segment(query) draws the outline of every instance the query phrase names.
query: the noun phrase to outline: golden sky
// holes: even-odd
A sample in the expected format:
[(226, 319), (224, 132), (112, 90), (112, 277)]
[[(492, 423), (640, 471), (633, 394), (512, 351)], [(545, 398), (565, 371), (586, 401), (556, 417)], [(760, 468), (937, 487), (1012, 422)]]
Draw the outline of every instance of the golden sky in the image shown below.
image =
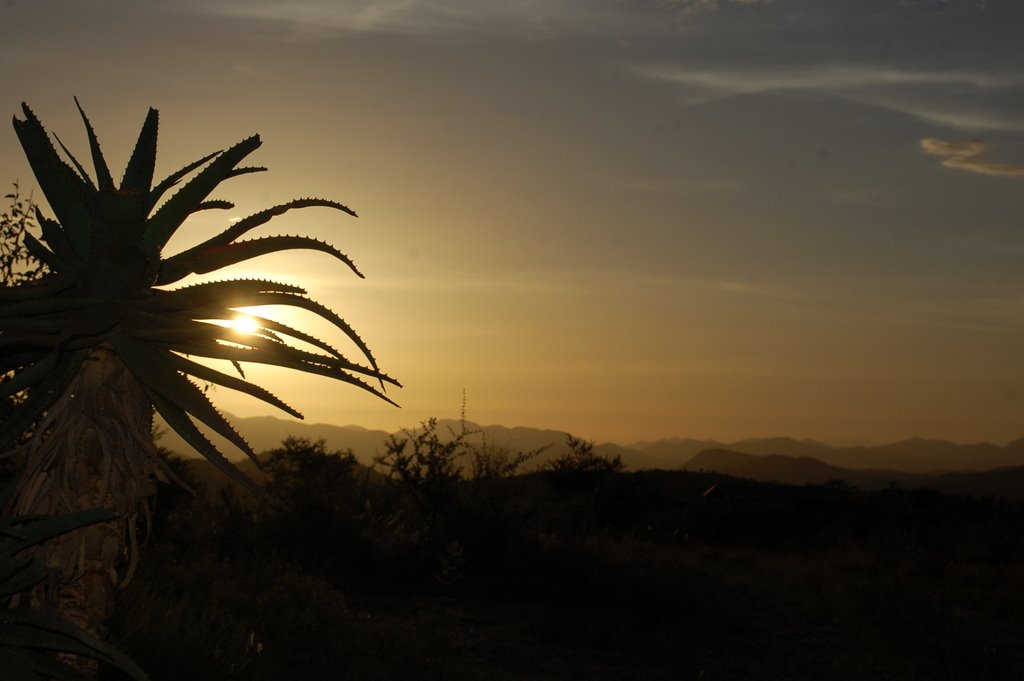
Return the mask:
[[(161, 110), (159, 175), (258, 131), (265, 145), (251, 158), (271, 171), (230, 181), (216, 196), (238, 204), (230, 214), (204, 213), (170, 248), (176, 251), (236, 218), (296, 196), (326, 196), (358, 210), (360, 219), (312, 208), (274, 220), (260, 234), (303, 233), (330, 240), (354, 259), (368, 278), (361, 281), (322, 253), (293, 253), (261, 258), (231, 271), (299, 283), (357, 327), (385, 368), (407, 386), (393, 393), (402, 410), (325, 379), (252, 369), (250, 375), (317, 421), (394, 430), (432, 416), (456, 416), (465, 389), (472, 421), (563, 429), (602, 442), (681, 436), (732, 439), (773, 435), (881, 442), (912, 436), (1003, 442), (1024, 436), (1024, 53), (1018, 41), (1024, 6), (1015, 0), (761, 0), (314, 0), (285, 2), (7, 0), (0, 3), (0, 58), (5, 82), (0, 101), (10, 115), (25, 101), (70, 148), (88, 156), (73, 94), (88, 111), (112, 166), (123, 168), (149, 105)], [(12, 130), (0, 135), (0, 181), (35, 185)], [(272, 413), (269, 407), (222, 389), (212, 394), (224, 410), (240, 415)]]

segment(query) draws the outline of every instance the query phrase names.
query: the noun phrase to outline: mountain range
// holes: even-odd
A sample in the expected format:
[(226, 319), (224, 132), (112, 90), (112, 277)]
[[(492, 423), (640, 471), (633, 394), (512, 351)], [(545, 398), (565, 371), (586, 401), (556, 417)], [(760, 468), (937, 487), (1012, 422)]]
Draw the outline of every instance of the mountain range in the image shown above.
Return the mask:
[[(809, 480), (840, 478), (862, 480), (881, 478), (901, 479), (908, 474), (936, 476), (952, 472), (983, 471), (1024, 465), (1024, 437), (1001, 447), (990, 443), (964, 444), (918, 438), (877, 446), (836, 447), (812, 440), (775, 437), (726, 443), (712, 440), (674, 438), (623, 446), (612, 442), (595, 445), (594, 452), (604, 456), (620, 456), (628, 469), (707, 469), (761, 479), (771, 471), (788, 478), (807, 474)], [(326, 440), (329, 450), (351, 450), (362, 463), (370, 464), (375, 456), (383, 452), (389, 437), (403, 434), (352, 426), (314, 424), (268, 417), (228, 417), (258, 453), (278, 447), (286, 436)], [(541, 465), (567, 450), (566, 432), (525, 427), (485, 426), (466, 421), (472, 442), (515, 452), (546, 448), (534, 461), (534, 465)], [(163, 434), (160, 445), (187, 456), (193, 456), (191, 448), (163, 423), (157, 422)], [(234, 461), (245, 456), (224, 440), (206, 431), (207, 435)], [(457, 433), (463, 425), (459, 420), (438, 420), (439, 433)], [(797, 475), (777, 471), (802, 471)]]
[(890, 488), (927, 488), (950, 494), (999, 497), (1024, 501), (1024, 465), (998, 467), (986, 470), (971, 470), (925, 473), (917, 473), (888, 469), (855, 469), (832, 466), (812, 457), (797, 457), (774, 454), (762, 456), (721, 449), (703, 450), (686, 464), (685, 468), (692, 471), (709, 471), (752, 480), (799, 485), (822, 485), (839, 481), (866, 491)]

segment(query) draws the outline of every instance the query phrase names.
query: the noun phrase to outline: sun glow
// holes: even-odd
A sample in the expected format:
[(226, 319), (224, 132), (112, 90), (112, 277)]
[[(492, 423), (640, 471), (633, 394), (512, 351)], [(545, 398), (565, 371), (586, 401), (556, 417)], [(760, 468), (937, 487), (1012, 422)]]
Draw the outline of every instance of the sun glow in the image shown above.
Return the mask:
[(260, 324), (253, 318), (246, 315), (239, 315), (231, 320), (226, 321), (225, 325), (242, 334), (254, 334), (261, 328)]

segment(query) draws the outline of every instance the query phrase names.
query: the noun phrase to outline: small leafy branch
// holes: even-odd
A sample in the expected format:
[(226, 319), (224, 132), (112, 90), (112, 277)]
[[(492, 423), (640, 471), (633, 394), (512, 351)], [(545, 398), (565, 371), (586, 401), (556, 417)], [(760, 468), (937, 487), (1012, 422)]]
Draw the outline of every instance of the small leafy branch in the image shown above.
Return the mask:
[(47, 272), (45, 265), (35, 257), (25, 246), (25, 236), (35, 232), (38, 226), (33, 215), (35, 208), (31, 195), (27, 198), (22, 196), (19, 184), (16, 180), (12, 185), (12, 191), (3, 197), (11, 202), (9, 208), (0, 215), (0, 282), (7, 286), (16, 286), (37, 280)]

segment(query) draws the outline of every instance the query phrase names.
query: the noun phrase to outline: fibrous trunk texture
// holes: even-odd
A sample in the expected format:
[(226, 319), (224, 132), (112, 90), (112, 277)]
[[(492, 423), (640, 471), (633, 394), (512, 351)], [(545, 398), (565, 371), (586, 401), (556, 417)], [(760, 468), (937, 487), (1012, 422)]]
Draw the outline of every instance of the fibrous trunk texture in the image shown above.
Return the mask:
[(31, 514), (53, 516), (86, 509), (105, 508), (121, 513), (121, 519), (85, 527), (45, 543), (38, 550), (49, 576), (32, 592), (32, 604), (56, 612), (102, 639), (104, 622), (112, 613), (116, 589), (130, 581), (137, 561), (137, 528), (140, 517), (148, 521), (148, 499), (154, 492), (153, 475), (162, 475), (162, 462), (152, 441), (152, 408), (143, 390), (109, 346), (102, 345), (91, 350), (73, 383), (46, 415), (19, 454), (24, 458), (24, 474), (5, 514), (12, 516)]

